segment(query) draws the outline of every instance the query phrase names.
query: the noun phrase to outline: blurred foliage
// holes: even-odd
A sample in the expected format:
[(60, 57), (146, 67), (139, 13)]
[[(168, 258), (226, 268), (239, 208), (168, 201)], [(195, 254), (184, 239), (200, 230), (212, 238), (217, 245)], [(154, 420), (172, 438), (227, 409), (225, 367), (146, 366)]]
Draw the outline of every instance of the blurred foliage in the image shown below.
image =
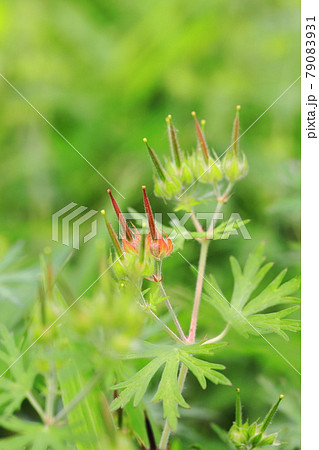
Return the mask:
[[(299, 75), (299, 2), (284, 0), (212, 2), (184, 0), (94, 1), (4, 0), (0, 5), (1, 73), (84, 155), (126, 198), (120, 202), (123, 210), (129, 205), (141, 211), (140, 184), (152, 185), (151, 165), (142, 139), (145, 135), (161, 157), (168, 152), (165, 117), (172, 113), (183, 149), (191, 149), (196, 144), (191, 111), (196, 110), (199, 118), (206, 118), (206, 137), (219, 155), (229, 146), (235, 105), (242, 104), (241, 131), (245, 131)], [(52, 261), (58, 271), (70, 250), (51, 240), (51, 215), (72, 201), (96, 210), (105, 207), (107, 183), (0, 77), (2, 127), (0, 131), (1, 160), (0, 171), (0, 256), (4, 262), (0, 268), (0, 316), (7, 326), (21, 332), (29, 322), (39, 283), (38, 253), (48, 246), (53, 248)], [(248, 229), (253, 239), (249, 241), (234, 237), (215, 242), (209, 258), (208, 273), (214, 273), (228, 296), (232, 289), (228, 258), (234, 254), (243, 264), (249, 252), (265, 238), (267, 258), (276, 263), (277, 272), (288, 266), (288, 277), (299, 273), (300, 207), (300, 94), (298, 81), (243, 137), (240, 144), (246, 153), (250, 168), (249, 176), (236, 187), (230, 209), (251, 220)], [(299, 376), (260, 338), (252, 337), (248, 340), (231, 332), (228, 339), (231, 343), (223, 358), (229, 377), (235, 385), (243, 386), (243, 400), (249, 416), (255, 417), (269, 407), (269, 398), (276, 397), (279, 382), (284, 388), (285, 400), (299, 397)], [(206, 449), (224, 449), (210, 428), (212, 420), (227, 430), (233, 419), (233, 391), (227, 387), (208, 386), (206, 392), (200, 392), (190, 376), (185, 392), (186, 398), (196, 399), (191, 410), (184, 411), (172, 449), (185, 448), (185, 443), (196, 442)], [(60, 287), (71, 304), (96, 278), (105, 254), (105, 232), (100, 218), (97, 236), (75, 253), (63, 271)], [(187, 317), (184, 306), (190, 305), (195, 280), (185, 262), (176, 254), (166, 260), (163, 270), (169, 294), (173, 296), (185, 328)], [(278, 438), (291, 442), (285, 447), (291, 450), (299, 448), (296, 426), (300, 410), (290, 404), (286, 411), (277, 413), (283, 422), (284, 434)], [(211, 307), (203, 301), (200, 317), (200, 334), (222, 331), (222, 325)], [(273, 336), (269, 339), (294, 366), (299, 367), (299, 337), (293, 336), (288, 344)], [(82, 308), (70, 313), (70, 320), (88, 326), (96, 323), (89, 303)], [(113, 334), (113, 349), (123, 346), (140, 332), (141, 324), (138, 320), (133, 329)], [(188, 243), (182, 251), (186, 258), (196, 265), (197, 251), (196, 243)], [(162, 333), (152, 322), (143, 326), (142, 339)], [(170, 211), (170, 205), (154, 197), (152, 203), (156, 211)], [(27, 241), (19, 258), (10, 247), (20, 240)], [(119, 310), (108, 317), (112, 332), (119, 322)], [(159, 409), (153, 404), (152, 415), (161, 424)], [(98, 302), (94, 289), (87, 293)]]

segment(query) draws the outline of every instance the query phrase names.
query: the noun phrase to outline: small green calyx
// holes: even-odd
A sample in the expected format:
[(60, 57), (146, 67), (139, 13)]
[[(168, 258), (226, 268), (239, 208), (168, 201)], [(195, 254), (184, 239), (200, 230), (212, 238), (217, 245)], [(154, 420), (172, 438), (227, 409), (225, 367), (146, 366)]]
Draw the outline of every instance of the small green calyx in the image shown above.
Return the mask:
[(277, 446), (281, 444), (277, 440), (278, 433), (267, 435), (265, 433), (272, 420), (284, 395), (280, 395), (278, 401), (273, 406), (267, 414), (263, 422), (259, 425), (257, 420), (250, 425), (247, 419), (246, 423), (242, 423), (242, 414), (240, 394), (240, 390), (236, 388), (236, 408), (235, 421), (230, 429), (228, 433), (228, 438), (230, 442), (240, 449), (254, 449), (266, 446)]
[[(146, 138), (142, 140), (146, 145), (154, 167), (154, 191), (156, 196), (164, 198), (168, 200), (173, 199), (179, 204), (177, 206), (181, 211), (185, 202), (181, 199), (188, 190), (192, 188), (191, 195), (195, 201), (200, 201), (203, 194), (212, 195), (218, 200), (219, 193), (224, 189), (225, 184), (233, 184), (245, 176), (248, 172), (248, 165), (246, 157), (239, 147), (239, 131), (240, 127), (239, 116), (240, 106), (237, 106), (236, 116), (234, 121), (231, 145), (222, 160), (216, 153), (213, 148), (210, 148), (207, 143), (204, 131), (206, 126), (206, 120), (199, 121), (194, 110), (191, 114), (194, 120), (197, 139), (197, 146), (195, 151), (181, 150), (176, 128), (173, 124), (171, 114), (166, 117), (168, 135), (171, 157), (165, 159), (163, 163), (160, 160), (154, 150), (150, 147)], [(211, 190), (205, 193), (203, 187), (197, 184), (205, 185), (206, 191)]]

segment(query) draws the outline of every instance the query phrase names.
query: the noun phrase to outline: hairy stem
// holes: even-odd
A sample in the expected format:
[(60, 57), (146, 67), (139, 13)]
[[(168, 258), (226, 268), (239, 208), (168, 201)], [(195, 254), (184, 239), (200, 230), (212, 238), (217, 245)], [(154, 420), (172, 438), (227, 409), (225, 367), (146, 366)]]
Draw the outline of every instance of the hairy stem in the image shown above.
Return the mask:
[(198, 271), (197, 281), (196, 282), (195, 295), (192, 314), (188, 340), (191, 344), (195, 342), (196, 332), (198, 319), (198, 315), (199, 309), (204, 278), (207, 258), (208, 249), (210, 241), (209, 240), (201, 241), (201, 246), (199, 262)]
[[(159, 281), (159, 285), (161, 290), (162, 296), (165, 297), (165, 304), (166, 304), (167, 308), (170, 313), (176, 327), (180, 335), (181, 339), (185, 342), (187, 342), (187, 339), (184, 333), (179, 321), (171, 304), (168, 298), (166, 298), (167, 296), (168, 297), (164, 287), (162, 281)], [(162, 265), (162, 261), (157, 261), (156, 264), (157, 271), (156, 275), (159, 280), (163, 279), (162, 278), (162, 269), (161, 271)]]
[[(188, 340), (189, 345), (195, 343), (198, 316), (205, 273), (208, 251), (210, 240), (199, 240), (201, 246), (200, 253), (197, 279), (196, 284), (194, 301)], [(218, 201), (214, 215), (207, 231), (210, 232), (214, 230), (215, 222), (217, 221), (216, 214), (221, 211), (222, 208), (233, 185), (229, 183), (225, 191)], [(159, 449), (162, 450), (166, 450), (171, 432), (171, 429), (166, 419), (162, 434)], [(182, 392), (188, 371), (188, 368), (182, 363), (178, 379), (179, 392)], [(228, 330), (228, 324), (223, 332), (214, 338), (212, 342), (216, 342), (224, 337)]]
[(202, 232), (204, 231), (200, 223), (197, 219), (195, 215), (193, 208), (191, 211), (191, 218), (194, 225), (197, 231), (198, 232)]

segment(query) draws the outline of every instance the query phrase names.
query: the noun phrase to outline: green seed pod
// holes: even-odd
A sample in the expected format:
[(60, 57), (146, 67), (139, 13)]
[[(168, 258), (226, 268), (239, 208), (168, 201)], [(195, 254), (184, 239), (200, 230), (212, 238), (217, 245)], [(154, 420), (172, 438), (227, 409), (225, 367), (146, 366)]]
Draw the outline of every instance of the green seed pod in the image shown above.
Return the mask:
[(232, 142), (232, 146), (226, 153), (222, 161), (222, 167), (226, 178), (232, 183), (242, 178), (247, 175), (248, 171), (248, 164), (247, 159), (244, 153), (240, 150), (239, 145), (239, 128), (240, 124), (239, 117), (240, 106), (237, 106), (237, 110), (235, 119), (233, 127)]

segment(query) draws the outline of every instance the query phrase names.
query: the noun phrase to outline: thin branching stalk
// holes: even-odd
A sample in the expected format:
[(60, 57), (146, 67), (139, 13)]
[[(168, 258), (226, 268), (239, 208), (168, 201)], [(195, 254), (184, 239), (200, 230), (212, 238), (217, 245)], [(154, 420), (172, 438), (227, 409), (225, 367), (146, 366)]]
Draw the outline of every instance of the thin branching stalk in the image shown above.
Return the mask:
[[(201, 246), (200, 253), (197, 279), (196, 284), (194, 301), (189, 332), (188, 341), (189, 345), (195, 342), (198, 319), (198, 316), (205, 273), (208, 252), (210, 241), (209, 239), (199, 241)], [(216, 209), (211, 222), (208, 228), (208, 232), (214, 231), (213, 230), (217, 219), (216, 216), (218, 212), (220, 212), (233, 185), (229, 183), (225, 191), (217, 204)], [(162, 434), (159, 449), (162, 450), (166, 450), (168, 443), (171, 431), (168, 421), (166, 419)], [(178, 385), (181, 393), (182, 392), (188, 371), (187, 367), (182, 364), (181, 367), (178, 379)], [(221, 334), (213, 338), (215, 343), (224, 337), (228, 330), (225, 329)]]
[(32, 393), (31, 391), (27, 392), (26, 396), (28, 400), (36, 412), (37, 412), (43, 423), (45, 423), (45, 419), (46, 419), (44, 410), (43, 409), (36, 399)]
[[(156, 315), (151, 309), (144, 296), (142, 292), (140, 291), (140, 296), (142, 300), (142, 304), (141, 302), (140, 305), (143, 309), (149, 315), (160, 324), (171, 337), (179, 343), (180, 343), (184, 344), (185, 342), (181, 339)], [(142, 286), (140, 284), (140, 290)]]
[(53, 363), (51, 363), (50, 371), (48, 376), (47, 377), (47, 390), (45, 409), (46, 421), (50, 421), (53, 418), (54, 414), (54, 407), (56, 398), (57, 388), (57, 381), (55, 368)]
[(157, 273), (156, 275), (160, 281), (159, 280), (159, 284), (161, 291), (162, 295), (165, 299), (164, 301), (178, 331), (182, 340), (187, 343), (187, 339), (184, 333), (180, 323), (170, 302), (162, 282), (162, 264), (161, 260), (156, 262), (157, 268)]
[(189, 343), (194, 343), (195, 341), (199, 309), (200, 303), (202, 290), (205, 271), (206, 266), (207, 256), (209, 245), (209, 240), (201, 241), (200, 257), (199, 260), (197, 281), (196, 282), (195, 295), (192, 314), (190, 327), (188, 339)]
[(195, 215), (194, 210), (192, 210), (191, 213), (191, 218), (194, 225), (197, 231), (198, 232), (202, 232), (204, 231), (200, 223), (197, 219)]
[(149, 315), (159, 323), (161, 324), (161, 325), (168, 333), (172, 337), (179, 343), (184, 345), (185, 343), (159, 318), (150, 308), (147, 308), (146, 311)]

